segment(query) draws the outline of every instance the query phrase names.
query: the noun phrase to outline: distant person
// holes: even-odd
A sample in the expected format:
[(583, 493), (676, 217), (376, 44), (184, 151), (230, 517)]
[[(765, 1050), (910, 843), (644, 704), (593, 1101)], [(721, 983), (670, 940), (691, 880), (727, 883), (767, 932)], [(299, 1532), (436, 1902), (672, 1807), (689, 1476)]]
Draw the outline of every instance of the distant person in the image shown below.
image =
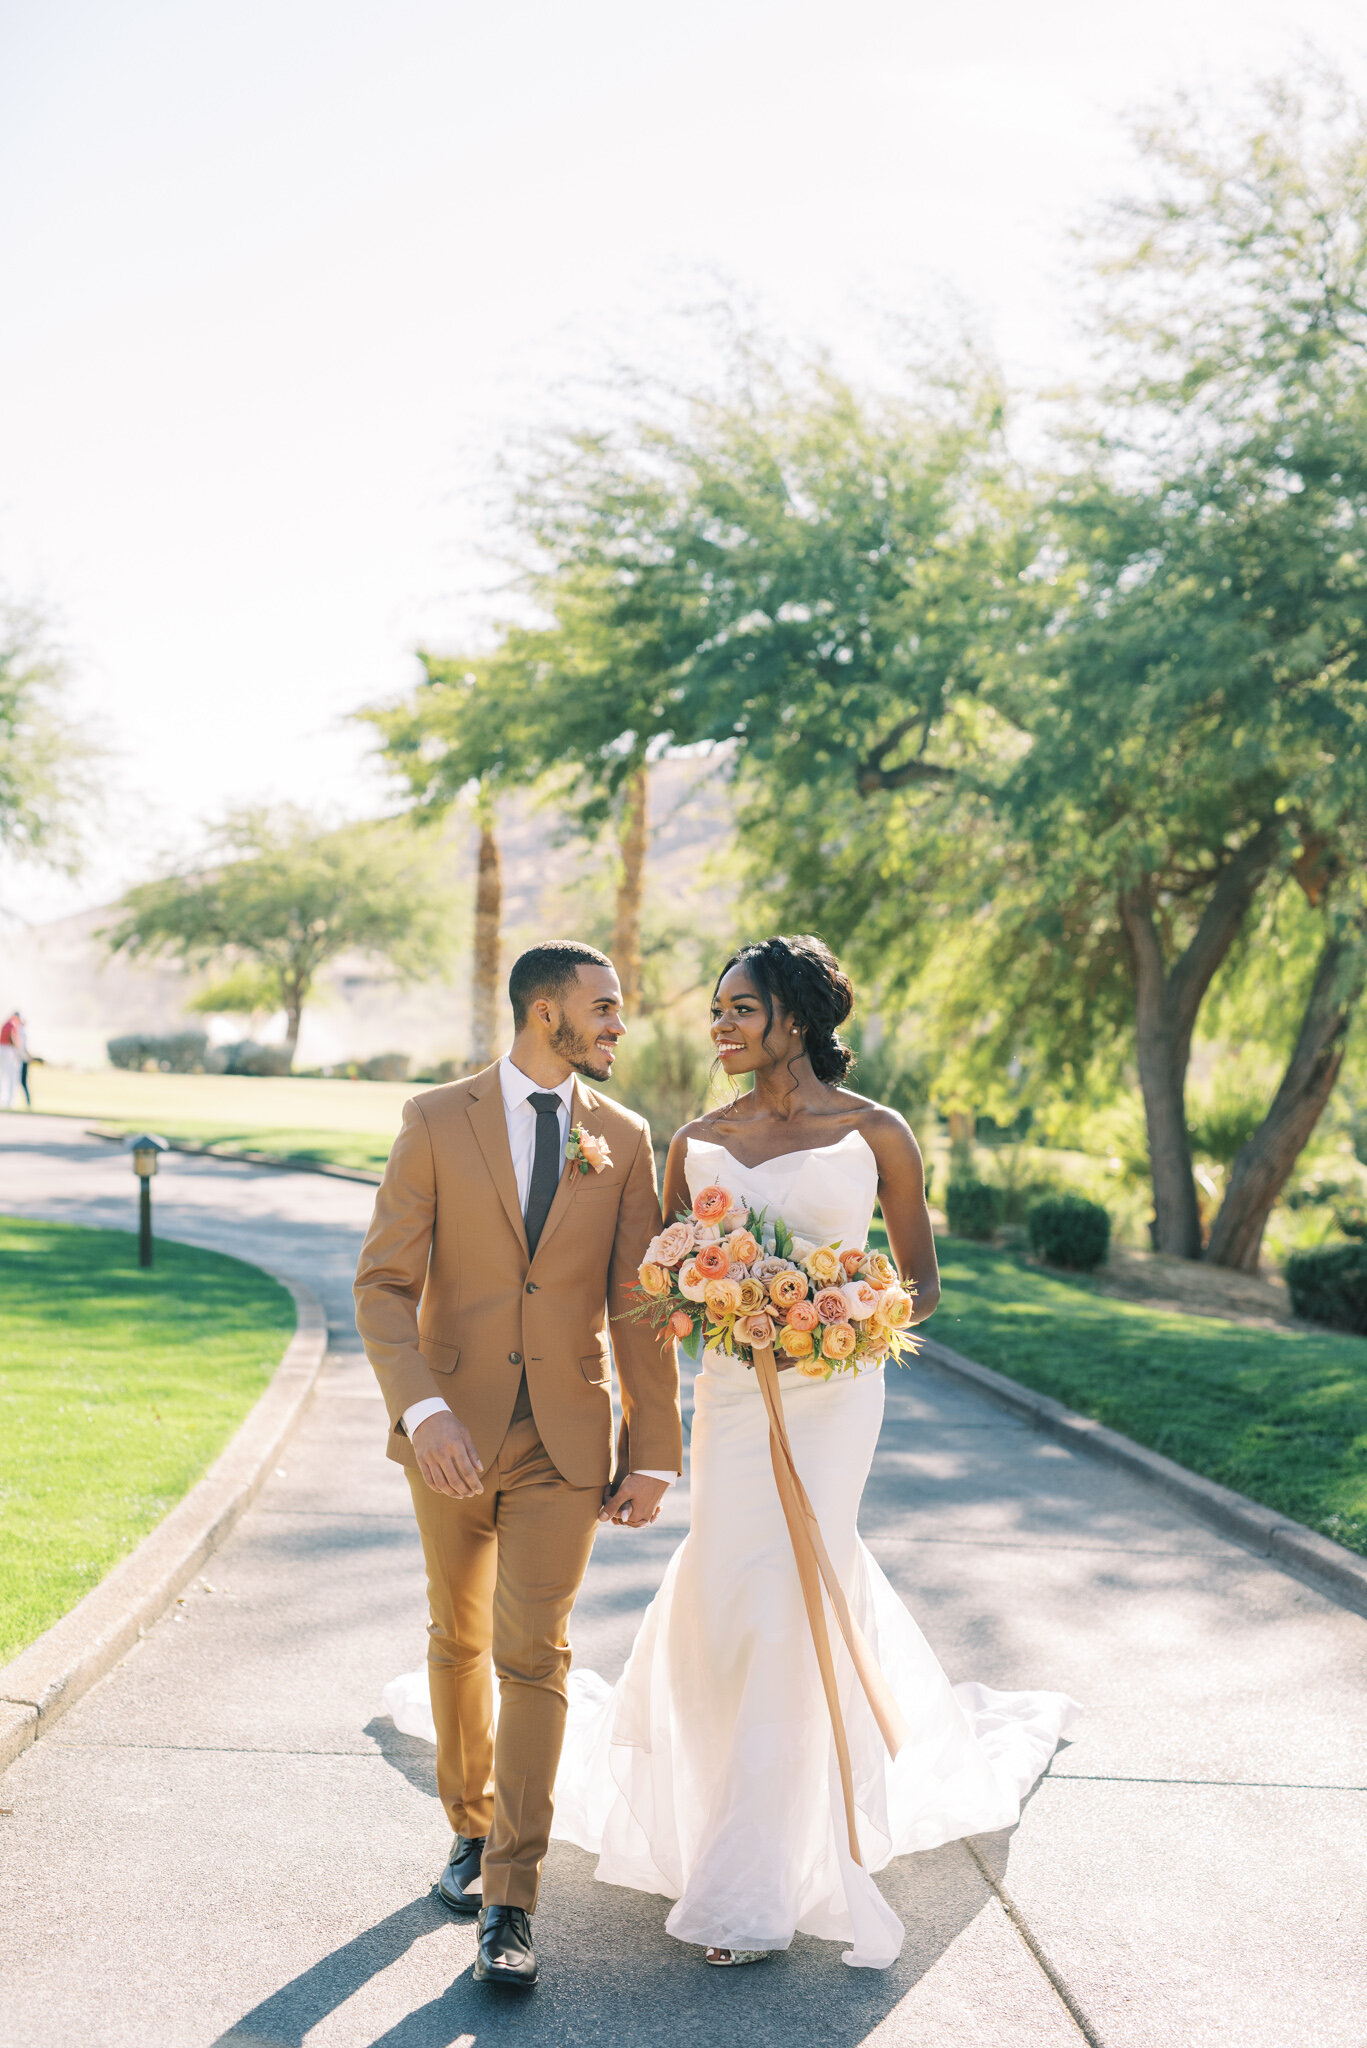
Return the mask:
[(21, 1016), (16, 1011), (14, 1019), (17, 1029), (17, 1047), (20, 1063), (19, 1084), (24, 1096), (26, 1105), (31, 1109), (32, 1101), (28, 1080), (29, 1067), (33, 1063), (28, 1044), (26, 1026)]
[(26, 1073), (26, 1041), (21, 1017), (17, 1011), (10, 1015), (0, 1027), (0, 1109), (12, 1108), (17, 1089), (23, 1085), (27, 1100)]

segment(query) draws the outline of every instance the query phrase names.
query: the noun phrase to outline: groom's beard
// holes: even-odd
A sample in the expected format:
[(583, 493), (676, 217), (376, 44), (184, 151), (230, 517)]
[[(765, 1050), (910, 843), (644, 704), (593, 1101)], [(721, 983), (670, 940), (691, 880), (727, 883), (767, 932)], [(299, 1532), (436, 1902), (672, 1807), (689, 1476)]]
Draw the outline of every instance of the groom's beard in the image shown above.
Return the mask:
[(565, 1021), (553, 1033), (550, 1043), (552, 1050), (571, 1065), (577, 1073), (589, 1080), (603, 1082), (610, 1077), (611, 1063), (597, 1045), (595, 1039), (581, 1034)]

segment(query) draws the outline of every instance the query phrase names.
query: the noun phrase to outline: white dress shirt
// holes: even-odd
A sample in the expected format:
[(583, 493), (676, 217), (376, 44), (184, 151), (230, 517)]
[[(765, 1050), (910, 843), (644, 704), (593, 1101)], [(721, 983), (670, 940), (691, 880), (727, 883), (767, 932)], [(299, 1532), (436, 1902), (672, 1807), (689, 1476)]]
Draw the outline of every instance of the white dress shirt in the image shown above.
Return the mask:
[[(525, 1214), (533, 1164), (538, 1113), (528, 1098), (534, 1093), (554, 1093), (559, 1099), (559, 1156), (556, 1181), (563, 1172), (565, 1148), (572, 1119), (573, 1074), (552, 1091), (527, 1077), (506, 1054), (499, 1062), (499, 1077), (520, 1210)], [(403, 1413), (403, 1425), (411, 1442), (416, 1426), (433, 1414), (449, 1408), (449, 1403), (439, 1395), (412, 1404)], [(676, 1474), (644, 1471), (641, 1475), (672, 1483)]]

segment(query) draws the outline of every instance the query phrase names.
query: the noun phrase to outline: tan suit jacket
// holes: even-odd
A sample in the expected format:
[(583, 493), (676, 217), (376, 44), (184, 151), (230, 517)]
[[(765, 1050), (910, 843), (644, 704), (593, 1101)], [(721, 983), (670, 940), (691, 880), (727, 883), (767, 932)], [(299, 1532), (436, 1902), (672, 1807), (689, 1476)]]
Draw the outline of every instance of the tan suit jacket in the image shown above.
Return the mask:
[(541, 1443), (557, 1469), (575, 1487), (606, 1484), (613, 1459), (608, 1314), (627, 1437), (620, 1467), (681, 1471), (681, 1427), (676, 1347), (661, 1343), (648, 1324), (617, 1320), (647, 1245), (662, 1224), (649, 1131), (642, 1119), (575, 1080), (571, 1122), (607, 1140), (613, 1164), (600, 1173), (567, 1163), (530, 1262), (509, 1144), (497, 1063), (476, 1076), (425, 1092), (407, 1101), (358, 1264), (355, 1289), (358, 1327), (391, 1417), (388, 1455), (411, 1468), (415, 1454), (400, 1426), (403, 1411), (419, 1400), (440, 1394), (468, 1428), (485, 1467), (491, 1467), (509, 1426), (524, 1369)]

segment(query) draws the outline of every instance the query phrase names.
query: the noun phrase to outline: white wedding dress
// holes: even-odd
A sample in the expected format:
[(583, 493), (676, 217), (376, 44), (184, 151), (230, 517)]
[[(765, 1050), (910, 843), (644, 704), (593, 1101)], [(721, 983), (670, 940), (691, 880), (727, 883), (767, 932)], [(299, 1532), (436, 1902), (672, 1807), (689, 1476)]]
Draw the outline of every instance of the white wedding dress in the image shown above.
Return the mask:
[[(895, 1763), (888, 1755), (836, 1628), (831, 1627), (854, 1778), (862, 1868), (851, 1859), (833, 1740), (790, 1541), (770, 1464), (766, 1410), (752, 1369), (709, 1350), (697, 1375), (691, 1446), (691, 1525), (646, 1613), (621, 1679), (610, 1689), (596, 1673), (571, 1670), (569, 1724), (557, 1783), (553, 1833), (598, 1855), (597, 1878), (673, 1899), (665, 1928), (683, 1942), (737, 1949), (786, 1949), (796, 1931), (848, 1943), (847, 1964), (884, 1969), (898, 1957), (904, 1930), (870, 1875), (896, 1856), (1007, 1827), (1080, 1710), (1066, 1695), (950, 1683), (909, 1613), (857, 1533), (857, 1513), (882, 1422), (885, 1389), (881, 1370), (820, 1380), (785, 1370), (779, 1380), (794, 1456), (852, 1611), (895, 1695), (910, 1734)], [(814, 1242), (865, 1243), (876, 1195), (877, 1167), (867, 1142), (855, 1131), (837, 1144), (745, 1168), (722, 1146), (690, 1138), (686, 1166), (691, 1193), (716, 1182)], [(400, 1727), (432, 1737), (425, 1668), (386, 1688), (385, 1701)]]

